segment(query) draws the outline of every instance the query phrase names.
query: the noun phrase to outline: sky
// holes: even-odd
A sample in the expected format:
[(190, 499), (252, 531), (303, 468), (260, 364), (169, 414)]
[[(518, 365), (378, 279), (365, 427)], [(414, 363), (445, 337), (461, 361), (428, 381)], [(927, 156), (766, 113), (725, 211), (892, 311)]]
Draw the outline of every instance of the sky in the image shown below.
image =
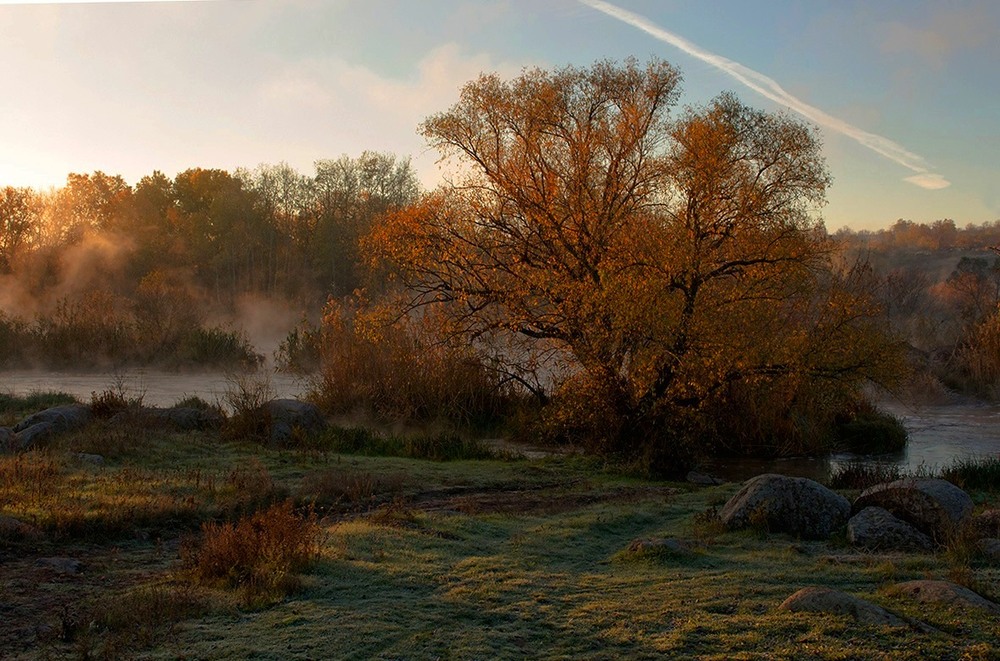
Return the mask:
[(880, 229), (900, 218), (927, 223), (950, 217), (959, 225), (1000, 220), (1000, 35), (1000, 1), (987, 0), (509, 0), (203, 0), (172, 2), (90, 2), (32, 3), (0, 1), (0, 186), (61, 187), (70, 172), (120, 174), (131, 184), (157, 169), (170, 176), (191, 167), (247, 168), (284, 162), (309, 175), (316, 161), (373, 150), (410, 157), (426, 188), (440, 182), (437, 155), (416, 132), (422, 120), (453, 105), (463, 84), (488, 71), (512, 78), (526, 68), (586, 67), (599, 60), (665, 58), (683, 72), (681, 107), (702, 105), (727, 90), (752, 107), (789, 113), (818, 127), (833, 182), (822, 214), (828, 228)]

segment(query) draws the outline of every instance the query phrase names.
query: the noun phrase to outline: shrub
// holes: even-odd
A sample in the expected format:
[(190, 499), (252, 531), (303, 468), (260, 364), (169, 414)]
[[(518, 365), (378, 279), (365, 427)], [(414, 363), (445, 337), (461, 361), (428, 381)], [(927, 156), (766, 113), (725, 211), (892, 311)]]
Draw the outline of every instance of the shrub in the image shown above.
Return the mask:
[(490, 371), (468, 347), (457, 347), (438, 340), (430, 318), (394, 318), (381, 308), (366, 308), (356, 303), (341, 304), (331, 301), (325, 310), (320, 343), (321, 370), (311, 398), (324, 409), (334, 412), (352, 412), (360, 409), (380, 418), (401, 421), (449, 420), (461, 424), (490, 424), (500, 419), (510, 399), (498, 376)]
[(231, 523), (207, 523), (203, 525), (201, 539), (196, 542), (189, 541), (181, 548), (182, 561), (197, 582), (210, 585), (219, 585), (244, 590), (248, 600), (285, 596), (299, 585), (295, 575), (319, 557), (321, 542), (321, 529), (313, 511), (300, 515), (294, 511), (290, 500)]
[(251, 369), (263, 364), (264, 357), (256, 351), (244, 332), (216, 327), (207, 328), (195, 327), (188, 330), (182, 337), (176, 353), (181, 362), (196, 365), (225, 365), (236, 366), (241, 365)]
[(228, 386), (224, 396), (224, 401), (231, 413), (222, 430), (223, 439), (264, 443), (269, 442), (272, 421), (266, 405), (274, 396), (274, 391), (269, 380), (265, 374), (254, 372), (245, 372), (227, 376)]
[(91, 392), (91, 411), (94, 418), (105, 419), (111, 418), (120, 413), (131, 413), (136, 414), (143, 407), (144, 391), (133, 395), (126, 383), (126, 378), (122, 375), (116, 375), (113, 384), (99, 393)]
[(836, 426), (837, 446), (857, 454), (884, 454), (901, 451), (905, 448), (908, 438), (907, 432), (901, 421), (893, 415), (879, 411), (870, 404), (863, 402), (839, 420)]

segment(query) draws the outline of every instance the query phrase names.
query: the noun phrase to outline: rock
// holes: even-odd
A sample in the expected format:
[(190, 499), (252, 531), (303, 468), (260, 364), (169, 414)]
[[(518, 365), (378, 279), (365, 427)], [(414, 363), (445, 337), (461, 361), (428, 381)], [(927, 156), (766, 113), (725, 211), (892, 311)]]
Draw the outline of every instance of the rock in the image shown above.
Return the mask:
[(695, 557), (697, 554), (690, 544), (680, 540), (665, 538), (634, 539), (627, 548), (627, 552), (632, 555), (641, 557), (658, 556), (689, 557)]
[(853, 512), (859, 512), (866, 507), (877, 506), (886, 509), (896, 517), (909, 523), (939, 543), (945, 541), (967, 520), (973, 509), (973, 501), (962, 489), (945, 480), (933, 478), (899, 480), (874, 486), (864, 491), (854, 503)]
[(925, 604), (941, 604), (965, 609), (970, 608), (978, 609), (996, 615), (1000, 615), (1000, 605), (987, 599), (967, 588), (944, 580), (915, 580), (891, 586), (888, 590), (889, 593), (898, 596), (904, 596)]
[(5, 451), (10, 451), (14, 449), (15, 437), (15, 433), (8, 427), (0, 427), (0, 452)]
[(974, 517), (973, 522), (974, 529), (983, 537), (996, 538), (1000, 538), (1000, 509), (990, 509), (979, 513)]
[(53, 435), (81, 428), (91, 421), (91, 410), (89, 406), (81, 404), (69, 404), (49, 408), (31, 415), (17, 423), (12, 429), (15, 434), (10, 449), (19, 450), (27, 449), (44, 441)]
[(46, 421), (42, 421), (23, 429), (16, 434), (14, 438), (13, 449), (18, 450), (24, 450), (41, 443), (57, 433), (57, 429), (54, 423)]
[(790, 595), (778, 608), (792, 612), (818, 613), (850, 616), (860, 623), (865, 624), (899, 627), (911, 626), (911, 623), (875, 604), (840, 591), (821, 587), (806, 587)]
[(784, 532), (810, 539), (825, 539), (847, 522), (850, 512), (850, 503), (843, 497), (813, 480), (765, 473), (747, 481), (743, 486), (725, 505), (720, 513), (720, 519), (727, 528), (734, 529), (764, 524), (770, 532)]
[(24, 522), (17, 518), (5, 515), (0, 515), (0, 538), (11, 540), (36, 539), (42, 536), (41, 531), (31, 525)]
[(36, 566), (49, 568), (61, 574), (72, 575), (78, 574), (82, 571), (83, 564), (77, 559), (61, 557), (54, 557), (50, 558), (41, 558), (36, 561)]
[(22, 420), (14, 426), (13, 431), (19, 433), (41, 423), (51, 423), (53, 433), (60, 433), (80, 428), (89, 423), (91, 419), (91, 410), (89, 406), (82, 404), (68, 404), (54, 407), (38, 412)]
[(1000, 565), (1000, 539), (992, 538), (981, 538), (978, 543), (978, 547), (983, 557), (992, 563)]
[(725, 480), (703, 473), (695, 471), (690, 471), (686, 476), (686, 480), (690, 483), (705, 486), (712, 486), (724, 484)]
[(214, 429), (221, 427), (224, 418), (220, 412), (192, 407), (178, 407), (166, 408), (148, 407), (140, 410), (139, 415), (140, 419), (148, 423), (160, 426), (168, 427), (182, 431), (192, 431)]
[(86, 453), (77, 453), (75, 457), (77, 461), (98, 466), (103, 466), (105, 463), (105, 459), (102, 455)]
[(270, 439), (272, 443), (279, 444), (286, 442), (297, 433), (313, 434), (323, 431), (327, 425), (318, 407), (310, 403), (292, 399), (277, 399), (267, 402), (265, 407), (271, 421)]
[(935, 547), (932, 539), (904, 521), (899, 519), (881, 507), (866, 507), (850, 519), (847, 525), (848, 540), (852, 545), (873, 551), (931, 551)]

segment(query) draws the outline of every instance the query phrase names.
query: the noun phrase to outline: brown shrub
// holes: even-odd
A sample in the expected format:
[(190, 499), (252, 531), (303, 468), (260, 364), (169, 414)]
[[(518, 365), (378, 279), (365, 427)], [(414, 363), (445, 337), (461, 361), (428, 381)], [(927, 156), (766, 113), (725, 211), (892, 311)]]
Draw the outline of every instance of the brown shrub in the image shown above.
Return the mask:
[(207, 523), (203, 525), (201, 540), (184, 544), (181, 553), (182, 561), (197, 582), (243, 589), (249, 600), (282, 596), (291, 592), (299, 586), (295, 575), (318, 557), (321, 543), (321, 529), (314, 511), (299, 516), (293, 509), (291, 501), (286, 501), (232, 523)]
[(384, 308), (365, 308), (359, 304), (341, 304), (331, 300), (325, 311), (320, 343), (321, 372), (312, 397), (321, 407), (333, 412), (350, 412), (362, 410), (383, 418), (402, 421), (444, 419), (463, 424), (492, 423), (502, 415), (509, 399), (497, 376), (489, 371), (470, 348), (451, 345), (441, 339), (442, 332), (431, 318), (394, 317)]

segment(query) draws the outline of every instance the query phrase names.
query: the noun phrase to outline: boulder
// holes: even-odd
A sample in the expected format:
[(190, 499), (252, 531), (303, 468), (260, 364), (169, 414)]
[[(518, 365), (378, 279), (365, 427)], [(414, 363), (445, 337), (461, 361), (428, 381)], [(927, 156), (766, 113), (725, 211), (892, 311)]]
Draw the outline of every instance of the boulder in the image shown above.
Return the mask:
[(149, 424), (170, 428), (182, 431), (193, 431), (215, 429), (221, 427), (223, 420), (222, 414), (215, 410), (190, 407), (174, 407), (168, 408), (148, 407), (140, 410), (139, 416), (141, 420)]
[(0, 539), (17, 540), (41, 538), (42, 534), (37, 528), (14, 517), (4, 515), (0, 515)]
[(326, 428), (327, 424), (318, 407), (310, 403), (292, 399), (275, 399), (266, 403), (265, 407), (271, 421), (270, 432), (270, 439), (272, 443), (279, 444), (286, 442), (297, 433), (312, 434), (320, 432)]
[(105, 457), (99, 454), (85, 453), (76, 453), (75, 457), (78, 462), (85, 464), (90, 464), (96, 466), (103, 466), (105, 463)]
[(911, 623), (875, 604), (840, 591), (822, 587), (808, 587), (795, 592), (780, 604), (779, 609), (794, 612), (818, 613), (850, 616), (858, 622), (864, 624), (898, 627), (911, 626)]
[(1000, 565), (1000, 539), (994, 538), (981, 538), (978, 543), (978, 547), (980, 552), (985, 559), (991, 563), (996, 565)]
[(632, 541), (627, 548), (626, 552), (630, 555), (636, 557), (660, 557), (693, 558), (699, 555), (689, 543), (680, 540), (668, 538), (640, 538)]
[(52, 425), (51, 429), (53, 433), (60, 433), (80, 428), (89, 423), (92, 416), (90, 407), (83, 404), (69, 404), (49, 408), (31, 415), (21, 421), (14, 426), (13, 431), (19, 433), (41, 423), (48, 423)]
[(931, 551), (935, 547), (932, 539), (909, 524), (899, 519), (881, 507), (866, 507), (848, 521), (847, 528), (848, 540), (852, 545), (873, 551)]
[(0, 427), (0, 452), (11, 451), (17, 449), (15, 446), (16, 436), (12, 429), (5, 427)]
[(933, 478), (908, 478), (874, 486), (864, 491), (854, 503), (853, 512), (859, 512), (866, 507), (877, 506), (887, 510), (896, 517), (909, 523), (938, 542), (942, 542), (951, 536), (969, 517), (973, 509), (973, 501), (962, 489), (945, 480)]
[(988, 509), (974, 516), (973, 523), (974, 528), (982, 537), (1000, 538), (1000, 509)]
[(14, 441), (12, 445), (12, 449), (17, 450), (24, 450), (41, 443), (57, 433), (57, 427), (53, 422), (43, 421), (20, 430), (14, 437)]
[(733, 529), (762, 525), (772, 532), (784, 532), (810, 539), (825, 539), (848, 521), (851, 508), (848, 500), (815, 481), (805, 478), (789, 477), (773, 474), (763, 474), (749, 480), (725, 505), (720, 513), (720, 519), (727, 528)]
[(914, 580), (892, 586), (888, 590), (889, 594), (910, 598), (924, 604), (940, 604), (967, 609), (975, 609), (987, 612), (994, 615), (1000, 615), (1000, 605), (983, 597), (970, 589), (944, 580)]
[(687, 482), (698, 485), (705, 486), (712, 486), (724, 484), (726, 480), (693, 470), (687, 473), (686, 478)]

